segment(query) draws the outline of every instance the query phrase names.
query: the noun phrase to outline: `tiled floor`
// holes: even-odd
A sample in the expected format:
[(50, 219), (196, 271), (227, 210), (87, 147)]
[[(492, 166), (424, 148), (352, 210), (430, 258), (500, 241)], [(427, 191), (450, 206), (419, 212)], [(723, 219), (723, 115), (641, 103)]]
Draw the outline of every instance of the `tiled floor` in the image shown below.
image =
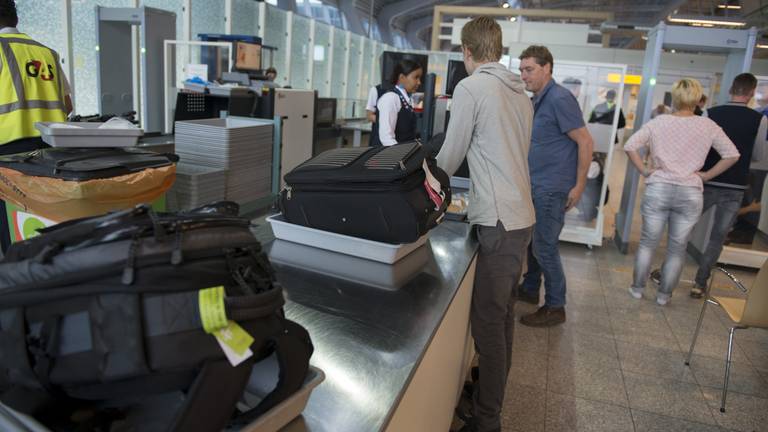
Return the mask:
[[(734, 358), (726, 414), (719, 412), (729, 320), (716, 306), (708, 309), (691, 367), (685, 367), (684, 361), (702, 303), (687, 296), (689, 285), (684, 281), (677, 287), (670, 305), (659, 307), (653, 301), (654, 288), (650, 283), (642, 300), (635, 300), (627, 293), (632, 271), (632, 257), (619, 254), (615, 247), (608, 246), (591, 251), (580, 245), (560, 244), (568, 281), (568, 320), (564, 325), (549, 329), (536, 329), (517, 324), (513, 360), (503, 412), (503, 431), (537, 432), (572, 431), (634, 431), (638, 432), (685, 431), (768, 431), (768, 330), (737, 331)], [(756, 274), (749, 270), (733, 269), (748, 287)], [(534, 311), (535, 306), (519, 303), (517, 309), (518, 316)], [(683, 279), (690, 279), (696, 270), (691, 260), (685, 268)], [(727, 290), (724, 280), (716, 286), (723, 291)]]

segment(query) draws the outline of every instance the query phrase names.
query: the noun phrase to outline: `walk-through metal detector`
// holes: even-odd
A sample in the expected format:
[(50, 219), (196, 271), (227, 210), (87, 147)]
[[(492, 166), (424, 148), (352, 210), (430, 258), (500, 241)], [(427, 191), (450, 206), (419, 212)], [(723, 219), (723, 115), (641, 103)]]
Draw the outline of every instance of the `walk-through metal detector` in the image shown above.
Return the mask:
[[(98, 72), (97, 79), (99, 110), (101, 114), (114, 114), (119, 115), (134, 109), (134, 94), (138, 93), (140, 99), (139, 110), (139, 118), (144, 131), (149, 133), (162, 131), (164, 126), (163, 58), (164, 40), (172, 40), (176, 38), (176, 15), (168, 11), (146, 7), (132, 8), (112, 8), (96, 6)], [(140, 79), (134, 80), (134, 67), (132, 29), (136, 25), (139, 29), (139, 67)], [(137, 93), (134, 90), (135, 81), (141, 89)]]
[[(718, 104), (726, 103), (729, 99), (728, 91), (730, 84), (737, 74), (749, 71), (757, 36), (757, 30), (753, 28), (746, 30), (716, 29), (681, 26), (669, 26), (662, 22), (649, 31), (642, 74), (643, 78), (638, 99), (637, 116), (634, 125), (635, 132), (649, 120), (653, 104), (653, 88), (659, 68), (663, 49), (693, 50), (703, 52), (728, 54), (717, 101)], [(624, 254), (628, 253), (634, 211), (637, 199), (639, 178), (640, 174), (628, 159), (620, 208), (616, 218), (616, 228), (614, 240), (620, 251)]]

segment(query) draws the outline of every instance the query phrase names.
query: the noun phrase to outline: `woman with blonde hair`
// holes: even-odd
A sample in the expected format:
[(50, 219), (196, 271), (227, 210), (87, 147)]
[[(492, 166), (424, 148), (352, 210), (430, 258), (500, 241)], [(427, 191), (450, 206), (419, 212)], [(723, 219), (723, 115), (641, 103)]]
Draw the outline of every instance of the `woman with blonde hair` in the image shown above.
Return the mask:
[[(654, 252), (666, 227), (668, 227), (667, 253), (661, 271), (661, 278), (656, 300), (659, 305), (667, 304), (679, 280), (685, 261), (686, 247), (691, 231), (699, 219), (703, 203), (703, 182), (719, 175), (737, 162), (740, 152), (717, 124), (708, 118), (694, 115), (694, 110), (703, 94), (701, 84), (695, 79), (684, 78), (674, 84), (672, 90), (672, 100), (675, 113), (658, 116), (647, 123), (629, 139), (624, 148), (631, 161), (647, 180), (641, 207), (641, 212), (643, 219), (640, 243), (636, 256), (632, 285), (628, 290), (635, 299), (641, 299), (646, 285)], [(701, 171), (711, 147), (720, 154), (722, 159), (708, 171)], [(650, 153), (650, 166), (645, 166), (639, 151), (646, 147)]]

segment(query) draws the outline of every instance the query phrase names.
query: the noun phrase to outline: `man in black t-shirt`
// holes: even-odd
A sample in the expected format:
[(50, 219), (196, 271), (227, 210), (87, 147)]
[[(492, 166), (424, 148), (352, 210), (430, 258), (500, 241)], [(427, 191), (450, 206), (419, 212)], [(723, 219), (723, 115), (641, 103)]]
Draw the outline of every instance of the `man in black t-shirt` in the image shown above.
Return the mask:
[[(704, 201), (702, 213), (712, 206), (716, 206), (714, 221), (709, 241), (704, 250), (690, 295), (696, 299), (702, 296), (711, 272), (721, 253), (726, 236), (732, 227), (742, 203), (743, 196), (749, 182), (750, 162), (762, 159), (766, 151), (766, 135), (768, 131), (768, 119), (761, 113), (748, 107), (748, 102), (754, 97), (757, 81), (753, 74), (743, 73), (735, 78), (730, 89), (731, 98), (729, 103), (708, 109), (703, 113), (717, 123), (737, 147), (741, 156), (736, 164), (719, 176), (704, 184)], [(714, 165), (720, 158), (716, 152), (711, 150), (701, 171), (706, 171)]]

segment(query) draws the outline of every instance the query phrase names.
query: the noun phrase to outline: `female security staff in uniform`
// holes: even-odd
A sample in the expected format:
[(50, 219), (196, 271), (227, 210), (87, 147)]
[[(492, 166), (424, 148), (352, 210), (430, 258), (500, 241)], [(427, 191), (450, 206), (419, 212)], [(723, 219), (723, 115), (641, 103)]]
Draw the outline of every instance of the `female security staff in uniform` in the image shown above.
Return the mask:
[(381, 145), (388, 146), (413, 140), (418, 137), (416, 118), (410, 96), (420, 85), (423, 69), (419, 63), (409, 60), (402, 60), (395, 68), (391, 82), (396, 87), (383, 95), (377, 103), (378, 115), (378, 132)]

